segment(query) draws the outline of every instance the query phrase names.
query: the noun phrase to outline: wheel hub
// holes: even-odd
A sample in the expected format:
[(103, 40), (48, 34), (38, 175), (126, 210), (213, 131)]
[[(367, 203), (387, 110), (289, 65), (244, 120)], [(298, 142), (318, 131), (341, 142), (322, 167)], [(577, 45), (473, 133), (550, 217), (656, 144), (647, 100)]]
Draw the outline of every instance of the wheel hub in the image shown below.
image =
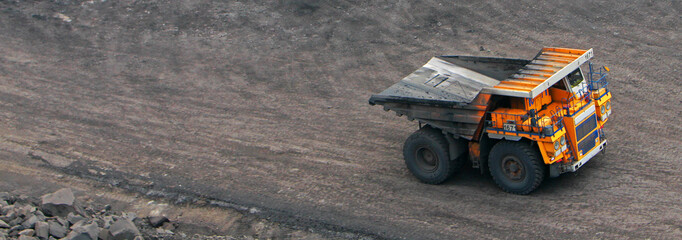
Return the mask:
[(523, 165), (519, 159), (517, 157), (513, 156), (508, 156), (504, 158), (503, 158), (502, 162), (501, 162), (504, 175), (509, 179), (515, 181), (520, 181), (524, 179), (526, 174)]
[(431, 172), (435, 171), (438, 167), (439, 158), (438, 157), (433, 151), (428, 148), (424, 147), (417, 149), (416, 154), (417, 164), (422, 170), (426, 171)]

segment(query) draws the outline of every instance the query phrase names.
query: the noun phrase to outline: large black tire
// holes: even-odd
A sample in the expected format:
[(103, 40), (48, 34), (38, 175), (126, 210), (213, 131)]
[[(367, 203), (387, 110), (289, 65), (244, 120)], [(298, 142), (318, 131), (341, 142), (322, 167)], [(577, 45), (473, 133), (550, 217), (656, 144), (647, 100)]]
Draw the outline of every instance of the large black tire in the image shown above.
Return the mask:
[(537, 188), (544, 180), (546, 168), (539, 155), (538, 151), (533, 149), (527, 142), (521, 142), (501, 141), (492, 148), (489, 156), (488, 165), (492, 178), (497, 185), (506, 192), (523, 195), (528, 194)]
[(425, 127), (413, 133), (405, 142), (403, 147), (403, 151), (405, 162), (408, 168), (413, 174), (417, 178), (421, 181), (428, 184), (439, 184), (450, 178), (461, 164), (449, 160), (448, 143), (443, 134), (438, 130), (429, 127)]

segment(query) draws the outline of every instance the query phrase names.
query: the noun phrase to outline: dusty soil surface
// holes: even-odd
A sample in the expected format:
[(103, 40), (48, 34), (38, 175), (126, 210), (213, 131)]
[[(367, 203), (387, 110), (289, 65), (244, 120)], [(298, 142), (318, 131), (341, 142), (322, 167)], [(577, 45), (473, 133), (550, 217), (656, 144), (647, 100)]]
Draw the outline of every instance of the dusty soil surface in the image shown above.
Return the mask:
[[(196, 240), (213, 239), (281, 239), (285, 238), (298, 239), (339, 239), (348, 237), (335, 232), (316, 233), (302, 227), (283, 225), (235, 209), (205, 204), (174, 204), (163, 199), (152, 199), (136, 192), (132, 192), (103, 183), (75, 176), (65, 175), (59, 170), (48, 169), (37, 167), (33, 164), (17, 164), (12, 162), (0, 160), (1, 165), (7, 167), (0, 170), (0, 192), (9, 191), (12, 196), (23, 200), (19, 207), (34, 201), (36, 206), (40, 204), (42, 195), (50, 193), (62, 188), (69, 188), (73, 190), (77, 200), (77, 204), (84, 209), (88, 218), (100, 218), (104, 215), (122, 216), (124, 214), (136, 216), (137, 227), (145, 239), (192, 239)], [(169, 228), (165, 226), (155, 228), (146, 223), (147, 216), (166, 216), (174, 227)], [(8, 229), (0, 229), (0, 240), (4, 235)], [(98, 214), (90, 215), (93, 211)]]
[[(467, 4), (442, 1), (279, 1), (270, 2), (185, 0), (177, 1), (20, 1), (0, 0), (0, 156), (7, 167), (36, 165), (56, 171), (179, 204), (210, 203), (281, 224), (323, 231), (335, 237), (409, 238), (413, 239), (484, 238), (643, 238), (682, 239), (681, 123), (682, 101), (680, 66), (682, 55), (680, 1), (548, 1), (473, 1)], [(401, 149), (403, 141), (418, 125), (367, 104), (367, 99), (425, 63), (431, 56), (448, 54), (532, 58), (542, 46), (595, 48), (595, 63), (609, 66), (614, 113), (608, 125), (609, 148), (577, 172), (546, 181), (532, 196), (518, 196), (501, 192), (488, 177), (469, 167), (441, 186), (421, 185), (403, 165)]]

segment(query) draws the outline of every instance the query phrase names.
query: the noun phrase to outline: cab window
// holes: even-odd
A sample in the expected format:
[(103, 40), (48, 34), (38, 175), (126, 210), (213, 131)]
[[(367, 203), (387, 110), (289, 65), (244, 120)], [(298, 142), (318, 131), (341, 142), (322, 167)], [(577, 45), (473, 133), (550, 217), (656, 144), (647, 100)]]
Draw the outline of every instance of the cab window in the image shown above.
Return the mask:
[(565, 79), (570, 87), (572, 93), (575, 94), (584, 94), (584, 92), (587, 86), (582, 73), (580, 69), (576, 69), (576, 70), (566, 76)]
[(568, 81), (572, 88), (573, 88), (580, 85), (584, 80), (584, 79), (580, 70), (581, 69), (577, 69), (568, 75), (567, 76)]

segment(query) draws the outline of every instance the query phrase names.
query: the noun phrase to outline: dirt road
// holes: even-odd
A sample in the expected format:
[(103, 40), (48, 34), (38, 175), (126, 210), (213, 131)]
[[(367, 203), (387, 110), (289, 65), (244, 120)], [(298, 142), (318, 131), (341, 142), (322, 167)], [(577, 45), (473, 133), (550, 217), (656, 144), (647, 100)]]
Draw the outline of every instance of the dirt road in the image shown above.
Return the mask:
[[(194, 197), (206, 197), (229, 207), (249, 209), (251, 214), (283, 223), (380, 238), (438, 239), (465, 238), (682, 238), (681, 131), (682, 99), (680, 71), (682, 44), (680, 37), (682, 4), (678, 1), (599, 1), (551, 1), (545, 4), (534, 1), (478, 1), (454, 4), (449, 1), (371, 1), (282, 1), (262, 3), (235, 1), (0, 1), (0, 151), (6, 160), (21, 163), (32, 157), (67, 173), (182, 203), (191, 203)], [(367, 99), (425, 63), (431, 56), (447, 54), (531, 58), (544, 46), (594, 48), (596, 65), (609, 65), (614, 114), (606, 129), (610, 147), (578, 172), (547, 181), (531, 196), (509, 195), (498, 189), (488, 177), (468, 168), (441, 186), (420, 184), (402, 164), (402, 141), (418, 126), (367, 104)]]

